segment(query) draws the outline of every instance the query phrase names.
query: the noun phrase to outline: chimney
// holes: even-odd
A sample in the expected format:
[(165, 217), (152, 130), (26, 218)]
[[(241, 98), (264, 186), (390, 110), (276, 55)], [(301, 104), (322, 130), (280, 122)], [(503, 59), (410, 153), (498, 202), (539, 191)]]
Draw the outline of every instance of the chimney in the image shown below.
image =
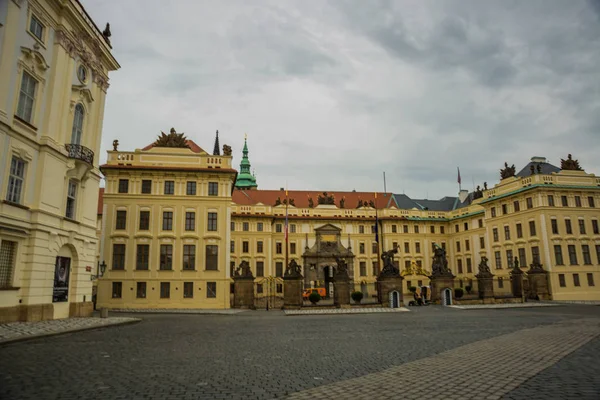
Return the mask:
[(545, 157), (535, 156), (531, 158), (531, 162), (536, 163), (546, 163), (546, 159)]
[(460, 190), (459, 195), (459, 199), (461, 203), (465, 201), (468, 195), (468, 190)]

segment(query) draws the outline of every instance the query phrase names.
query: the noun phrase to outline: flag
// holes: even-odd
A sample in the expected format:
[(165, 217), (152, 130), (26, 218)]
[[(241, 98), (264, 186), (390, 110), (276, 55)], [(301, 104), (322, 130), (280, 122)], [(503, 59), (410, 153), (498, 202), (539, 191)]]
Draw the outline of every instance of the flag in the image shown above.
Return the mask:
[(459, 167), (457, 167), (458, 175), (457, 181), (460, 186), (461, 183), (461, 178), (460, 171)]

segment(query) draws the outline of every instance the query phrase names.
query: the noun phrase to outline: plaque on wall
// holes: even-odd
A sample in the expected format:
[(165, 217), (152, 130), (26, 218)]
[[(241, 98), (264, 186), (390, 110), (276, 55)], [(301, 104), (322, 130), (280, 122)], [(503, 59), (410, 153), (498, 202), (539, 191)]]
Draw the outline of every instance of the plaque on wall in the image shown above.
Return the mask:
[(70, 265), (71, 259), (67, 257), (62, 257), (58, 256), (56, 259), (54, 280), (53, 293), (53, 302), (64, 302), (68, 301), (69, 278), (70, 272)]

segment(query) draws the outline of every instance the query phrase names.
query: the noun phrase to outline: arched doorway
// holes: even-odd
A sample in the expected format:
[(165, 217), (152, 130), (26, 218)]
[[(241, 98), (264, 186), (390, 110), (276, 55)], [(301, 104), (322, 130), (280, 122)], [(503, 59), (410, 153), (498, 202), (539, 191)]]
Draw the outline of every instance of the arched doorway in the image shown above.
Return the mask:
[(399, 292), (394, 290), (389, 293), (389, 304), (390, 308), (399, 308), (400, 306), (400, 296)]
[(453, 305), (452, 304), (452, 290), (449, 288), (447, 288), (443, 290), (443, 294), (442, 298), (443, 302), (442, 304), (445, 306)]

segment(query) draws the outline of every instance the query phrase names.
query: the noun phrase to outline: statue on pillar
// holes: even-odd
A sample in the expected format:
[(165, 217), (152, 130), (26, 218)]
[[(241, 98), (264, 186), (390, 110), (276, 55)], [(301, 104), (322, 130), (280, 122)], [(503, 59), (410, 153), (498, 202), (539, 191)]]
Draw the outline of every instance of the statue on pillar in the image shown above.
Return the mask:
[(253, 278), (253, 275), (249, 264), (247, 260), (243, 260), (235, 271), (235, 277), (249, 278)]
[(301, 270), (301, 266), (297, 263), (295, 259), (294, 260), (293, 258), (287, 267), (284, 276), (286, 278), (302, 278)]
[(490, 270), (488, 263), (488, 259), (486, 256), (482, 256), (481, 260), (478, 266), (478, 274), (475, 276), (478, 278), (488, 277), (492, 277), (493, 275)]
[(380, 276), (391, 276), (395, 277), (400, 276), (400, 272), (398, 268), (394, 265), (393, 260), (394, 254), (398, 253), (397, 246), (392, 249), (382, 253), (381, 258), (383, 263), (383, 267), (380, 273)]
[(452, 272), (448, 269), (448, 263), (445, 249), (441, 248), (439, 245), (435, 244), (434, 257), (432, 265), (432, 277), (443, 276), (453, 276)]

